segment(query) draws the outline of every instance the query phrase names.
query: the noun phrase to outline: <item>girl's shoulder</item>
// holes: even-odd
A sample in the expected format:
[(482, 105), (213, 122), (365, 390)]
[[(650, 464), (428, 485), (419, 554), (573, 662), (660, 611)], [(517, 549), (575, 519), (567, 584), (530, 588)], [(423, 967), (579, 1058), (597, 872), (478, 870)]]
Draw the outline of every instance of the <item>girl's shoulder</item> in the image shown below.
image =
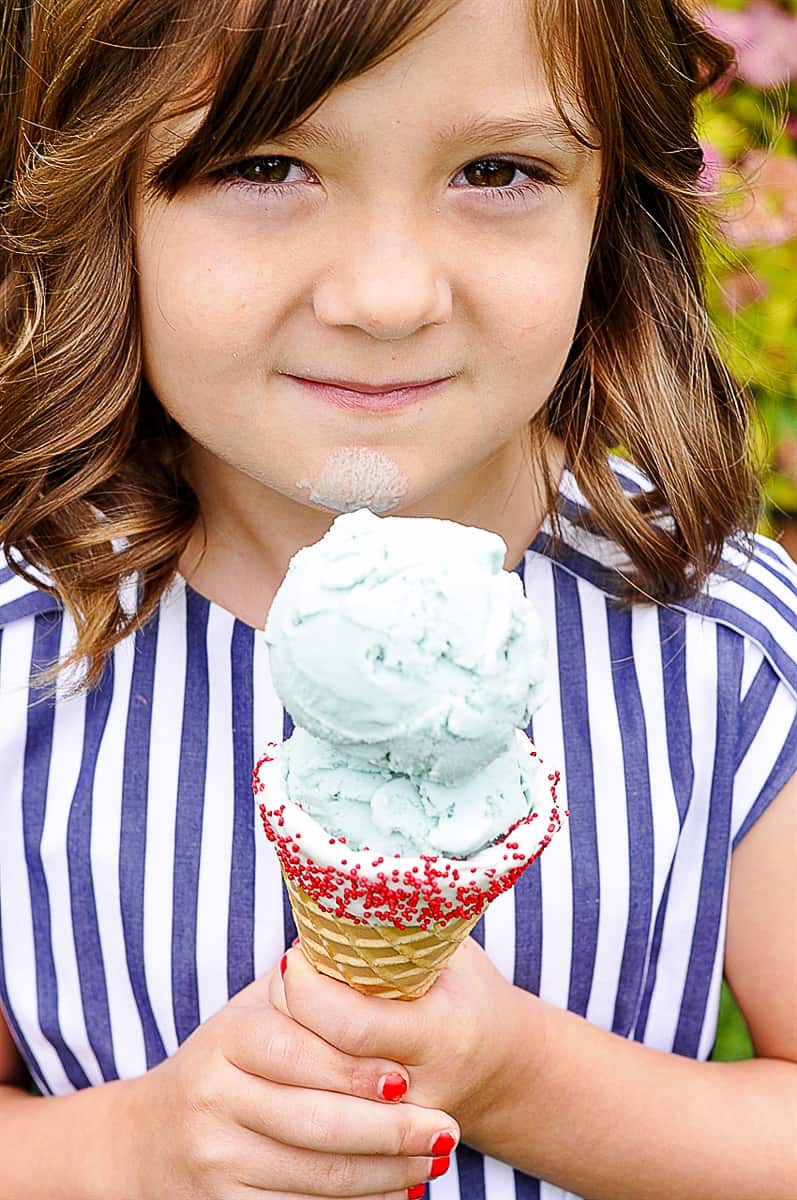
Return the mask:
[(63, 608), (57, 598), (28, 580), (19, 576), (9, 564), (9, 555), (0, 548), (0, 631), (24, 619), (30, 619), (46, 613), (58, 613)]
[[(696, 628), (707, 623), (734, 633), (737, 638), (725, 639), (726, 646), (737, 640), (742, 648), (755, 648), (771, 666), (774, 675), (797, 701), (797, 565), (775, 541), (758, 533), (742, 541), (729, 541), (724, 548), (721, 563), (694, 598), (666, 605), (641, 603), (639, 608), (682, 614), (687, 624)], [(545, 526), (529, 550), (551, 559), (555, 569), (576, 578), (582, 590), (609, 604), (619, 596), (628, 561), (618, 545), (584, 527), (583, 519), (589, 508), (572, 475), (566, 471), (560, 486), (558, 510), (561, 539), (557, 543)], [(613, 456), (612, 465), (616, 478), (626, 492), (638, 492), (651, 486), (643, 474), (626, 461)]]

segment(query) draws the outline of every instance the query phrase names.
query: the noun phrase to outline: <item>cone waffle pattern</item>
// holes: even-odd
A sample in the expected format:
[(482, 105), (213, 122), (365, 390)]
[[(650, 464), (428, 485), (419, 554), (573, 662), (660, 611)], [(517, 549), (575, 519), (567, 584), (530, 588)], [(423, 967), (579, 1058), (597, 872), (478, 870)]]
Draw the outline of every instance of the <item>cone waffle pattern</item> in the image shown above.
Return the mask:
[(283, 873), (304, 955), (319, 972), (346, 983), (361, 993), (391, 999), (416, 999), (429, 990), (452, 955), (476, 923), (480, 914), (467, 919), (450, 920), (444, 927), (397, 929), (390, 925), (360, 924), (323, 912), (308, 895)]

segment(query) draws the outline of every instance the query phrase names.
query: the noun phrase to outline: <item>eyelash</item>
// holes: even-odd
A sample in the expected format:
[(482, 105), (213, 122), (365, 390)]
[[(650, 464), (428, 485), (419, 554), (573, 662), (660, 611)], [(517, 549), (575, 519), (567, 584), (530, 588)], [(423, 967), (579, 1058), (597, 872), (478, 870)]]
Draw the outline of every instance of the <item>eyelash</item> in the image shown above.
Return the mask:
[[(552, 173), (539, 166), (511, 157), (487, 155), (470, 161), (457, 174), (475, 165), (510, 166), (528, 176), (528, 182), (521, 185), (486, 188), (470, 188), (475, 192), (482, 195), (484, 202), (497, 202), (507, 204), (522, 204), (540, 193), (545, 186), (556, 187), (556, 181)], [(297, 189), (297, 183), (255, 183), (241, 179), (236, 173), (241, 172), (253, 163), (264, 162), (279, 162), (298, 167), (312, 174), (300, 160), (284, 155), (260, 155), (250, 157), (231, 164), (217, 173), (215, 179), (216, 185), (225, 189), (254, 193), (284, 194)]]

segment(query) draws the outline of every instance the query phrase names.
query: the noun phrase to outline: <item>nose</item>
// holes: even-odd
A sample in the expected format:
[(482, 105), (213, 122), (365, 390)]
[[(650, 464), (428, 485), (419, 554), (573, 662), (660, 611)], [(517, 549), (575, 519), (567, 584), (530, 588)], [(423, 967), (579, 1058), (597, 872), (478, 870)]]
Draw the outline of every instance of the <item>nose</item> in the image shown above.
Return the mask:
[(398, 340), (408, 337), (426, 325), (444, 325), (451, 317), (452, 297), (450, 284), (436, 255), (408, 224), (393, 216), (376, 227), (355, 226), (349, 236), (341, 242), (334, 261), (315, 287), (313, 300), (315, 315), (322, 324), (337, 327), (356, 327), (381, 340)]

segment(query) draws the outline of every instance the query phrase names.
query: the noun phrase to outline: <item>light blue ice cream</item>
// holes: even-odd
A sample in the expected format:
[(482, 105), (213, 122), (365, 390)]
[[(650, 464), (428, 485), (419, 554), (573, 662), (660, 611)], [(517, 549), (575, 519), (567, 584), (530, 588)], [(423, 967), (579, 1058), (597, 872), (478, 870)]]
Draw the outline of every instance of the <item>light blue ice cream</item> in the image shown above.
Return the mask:
[(530, 756), (528, 738), (517, 732), (506, 750), (486, 766), (458, 785), (448, 786), (423, 778), (394, 774), (353, 761), (345, 749), (323, 742), (299, 728), (274, 754), (282, 766), (290, 799), (317, 820), (331, 837), (343, 837), (354, 850), (367, 847), (383, 854), (415, 855), (421, 852), (462, 859), (491, 843), (521, 816), (534, 809), (543, 776)]
[(540, 702), (546, 652), (540, 622), (516, 574), (502, 570), (506, 548), (501, 538), (487, 531), (436, 519), (379, 517), (364, 509), (338, 517), (322, 540), (295, 555), (272, 606), (265, 629), (275, 689), (296, 724), (329, 744), (353, 764), (446, 785), (463, 782), (509, 750), (515, 728), (524, 727)]

